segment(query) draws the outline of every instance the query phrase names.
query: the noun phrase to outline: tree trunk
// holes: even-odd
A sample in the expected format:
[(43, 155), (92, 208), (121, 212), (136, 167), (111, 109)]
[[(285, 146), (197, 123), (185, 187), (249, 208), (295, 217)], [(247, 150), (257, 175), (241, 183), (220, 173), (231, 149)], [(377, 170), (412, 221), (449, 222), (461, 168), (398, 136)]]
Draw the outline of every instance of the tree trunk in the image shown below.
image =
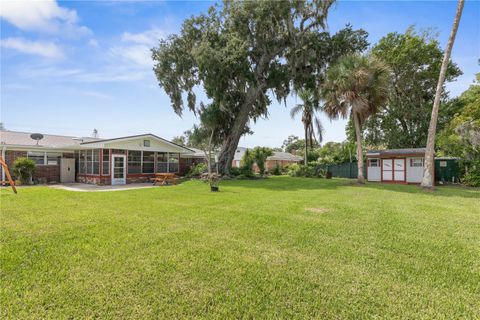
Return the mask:
[(219, 157), (218, 161), (218, 165), (219, 173), (223, 175), (229, 175), (229, 171), (232, 165), (232, 162), (240, 139), (244, 132), (245, 127), (249, 119), (249, 114), (252, 108), (253, 104), (249, 104), (242, 107), (239, 113), (235, 118), (235, 122), (233, 127), (230, 133), (226, 138), (222, 146)]
[(304, 159), (304, 165), (307, 166), (308, 162), (307, 156), (308, 154), (308, 139), (307, 141), (308, 133), (308, 126), (304, 123), (305, 138), (305, 142)]
[(427, 145), (426, 148), (424, 166), (425, 164), (423, 178), (421, 183), (421, 187), (430, 189), (434, 187), (434, 170), (435, 166), (434, 162), (435, 150), (435, 139), (439, 108), (441, 96), (446, 75), (446, 73), (451, 53), (461, 17), (464, 4), (464, 0), (459, 0), (458, 3), (453, 25), (444, 56), (437, 85), (436, 91), (428, 133)]
[(363, 165), (364, 167), (363, 160), (362, 140), (361, 133), (361, 125), (358, 116), (356, 112), (352, 112), (354, 123), (356, 136), (357, 148), (358, 173), (357, 178), (357, 183), (363, 184), (365, 183), (365, 179), (363, 175)]

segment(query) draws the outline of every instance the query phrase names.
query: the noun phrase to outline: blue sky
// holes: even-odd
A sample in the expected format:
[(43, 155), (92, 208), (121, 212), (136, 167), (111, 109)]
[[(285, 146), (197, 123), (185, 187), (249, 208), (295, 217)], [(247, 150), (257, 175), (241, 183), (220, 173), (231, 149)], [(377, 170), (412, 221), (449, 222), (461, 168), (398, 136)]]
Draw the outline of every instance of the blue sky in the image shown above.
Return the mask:
[[(152, 1), (144, 2), (66, 1), (17, 2), (2, 1), (0, 5), (1, 25), (1, 99), (1, 120), (8, 129), (13, 130), (83, 136), (89, 136), (95, 127), (104, 138), (150, 132), (169, 139), (190, 128), (196, 121), (195, 117), (186, 111), (181, 119), (172, 111), (168, 97), (158, 85), (153, 73), (149, 49), (161, 38), (179, 31), (183, 19), (207, 10), (211, 2)], [(412, 24), (419, 29), (432, 28), (438, 33), (442, 48), (446, 45), (457, 3), (453, 1), (340, 1), (331, 9), (328, 21), (329, 29), (334, 32), (350, 22), (354, 28), (362, 28), (369, 32), (369, 42), (374, 43), (389, 32), (403, 32)], [(467, 0), (453, 51), (453, 59), (465, 73), (455, 82), (449, 83), (447, 87), (453, 97), (466, 89), (480, 70), (477, 62), (480, 57), (480, 2)], [(291, 134), (302, 136), (301, 120), (290, 120), (289, 110), (296, 102), (295, 96), (287, 99), (287, 106), (272, 104), (268, 120), (260, 120), (252, 127), (255, 133), (242, 139), (240, 144), (244, 146), (280, 146), (285, 138)], [(345, 121), (330, 121), (322, 116), (325, 127), (325, 141), (342, 141), (345, 137)]]

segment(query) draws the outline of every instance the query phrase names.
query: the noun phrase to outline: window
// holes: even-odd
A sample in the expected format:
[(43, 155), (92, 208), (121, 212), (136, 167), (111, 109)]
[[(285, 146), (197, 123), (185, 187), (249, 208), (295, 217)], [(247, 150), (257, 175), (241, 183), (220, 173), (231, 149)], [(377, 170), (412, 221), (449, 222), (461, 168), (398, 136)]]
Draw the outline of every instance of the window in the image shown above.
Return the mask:
[(379, 159), (369, 159), (369, 167), (379, 167)]
[(179, 171), (179, 154), (177, 153), (170, 153), (169, 156), (169, 168), (168, 172), (175, 173)]
[(45, 152), (28, 152), (27, 155), (28, 158), (32, 160), (38, 165), (44, 165), (45, 163)]
[(159, 152), (157, 155), (157, 172), (161, 173), (165, 173), (168, 172), (168, 167), (167, 160), (168, 162), (168, 157), (167, 153)]
[(142, 173), (154, 173), (154, 152), (151, 152), (143, 151), (142, 160)]
[(60, 159), (62, 156), (62, 154), (60, 153), (51, 153), (47, 152), (46, 154), (47, 158), (47, 165), (59, 165), (60, 163)]
[(411, 159), (410, 160), (410, 166), (413, 167), (423, 167), (424, 165), (424, 158), (413, 158)]
[(129, 151), (128, 154), (128, 173), (141, 173), (141, 168), (142, 152), (140, 151)]
[(108, 149), (104, 149), (103, 151), (102, 160), (102, 175), (109, 175), (110, 159), (110, 153)]
[(144, 147), (150, 147), (150, 140), (143, 140), (143, 143)]

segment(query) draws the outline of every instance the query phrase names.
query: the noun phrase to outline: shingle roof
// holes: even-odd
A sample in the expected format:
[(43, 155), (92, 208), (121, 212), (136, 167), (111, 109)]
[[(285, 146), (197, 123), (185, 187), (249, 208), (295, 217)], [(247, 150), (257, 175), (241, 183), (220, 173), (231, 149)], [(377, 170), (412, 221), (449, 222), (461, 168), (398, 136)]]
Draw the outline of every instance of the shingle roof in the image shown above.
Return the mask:
[(408, 154), (425, 154), (426, 149), (424, 148), (405, 148), (403, 149), (397, 149), (377, 150), (369, 150), (367, 151), (367, 155), (371, 154), (380, 155), (387, 155)]
[(70, 136), (43, 134), (43, 139), (39, 140), (37, 146), (37, 141), (30, 137), (31, 133), (23, 132), (9, 131), (5, 131), (1, 130), (0, 133), (0, 145), (31, 146), (49, 148), (57, 148), (68, 147), (73, 145), (77, 145), (83, 142), (100, 140), (95, 138), (81, 138)]
[(274, 152), (272, 156), (268, 157), (267, 160), (274, 160), (293, 161), (300, 161), (304, 158), (285, 152)]

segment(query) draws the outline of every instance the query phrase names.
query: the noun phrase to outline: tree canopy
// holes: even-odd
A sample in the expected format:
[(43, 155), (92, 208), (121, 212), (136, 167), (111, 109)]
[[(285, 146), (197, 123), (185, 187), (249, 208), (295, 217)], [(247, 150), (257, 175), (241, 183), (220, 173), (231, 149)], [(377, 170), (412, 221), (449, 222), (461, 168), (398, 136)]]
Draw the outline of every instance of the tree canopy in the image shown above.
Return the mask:
[[(372, 54), (380, 58), (388, 64), (392, 72), (392, 79), (389, 89), (389, 102), (383, 110), (368, 120), (365, 125), (366, 129), (365, 138), (368, 145), (390, 148), (425, 147), (431, 112), (435, 94), (438, 77), (443, 57), (443, 52), (436, 37), (430, 32), (417, 33), (412, 26), (404, 34), (396, 33), (390, 33), (381, 39), (372, 49)], [(452, 81), (462, 73), (455, 63), (449, 62), (446, 74), (446, 81)], [(449, 94), (445, 90), (442, 99), (442, 104), (446, 103)], [(443, 124), (440, 120), (439, 127)], [(442, 110), (439, 117), (442, 118)]]
[(225, 135), (219, 158), (219, 167), (221, 172), (228, 173), (240, 137), (249, 131), (248, 122), (268, 115), (267, 107), (271, 104), (273, 98), (280, 101), (288, 96), (292, 89), (296, 90), (306, 87), (313, 89), (321, 83), (326, 67), (345, 53), (363, 51), (368, 44), (366, 40), (367, 34), (364, 30), (354, 30), (349, 26), (333, 35), (321, 31), (325, 28), (327, 13), (334, 0), (292, 0), (288, 1), (224, 1), (222, 6), (209, 8), (208, 13), (193, 17), (184, 21), (180, 34), (170, 36), (156, 47), (152, 49), (152, 56), (155, 63), (154, 71), (160, 85), (169, 96), (176, 114), (181, 115), (185, 107), (194, 112), (198, 110), (195, 88), (204, 89), (208, 99), (215, 103), (224, 114), (222, 124)]

